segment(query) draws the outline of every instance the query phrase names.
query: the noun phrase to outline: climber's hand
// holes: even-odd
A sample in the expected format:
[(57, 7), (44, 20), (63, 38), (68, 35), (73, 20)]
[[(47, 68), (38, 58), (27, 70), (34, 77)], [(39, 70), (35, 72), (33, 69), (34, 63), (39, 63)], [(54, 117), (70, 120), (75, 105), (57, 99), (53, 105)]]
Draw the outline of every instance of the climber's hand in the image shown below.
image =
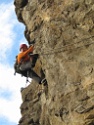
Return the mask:
[(30, 46), (35, 44), (35, 38), (34, 40), (30, 41)]

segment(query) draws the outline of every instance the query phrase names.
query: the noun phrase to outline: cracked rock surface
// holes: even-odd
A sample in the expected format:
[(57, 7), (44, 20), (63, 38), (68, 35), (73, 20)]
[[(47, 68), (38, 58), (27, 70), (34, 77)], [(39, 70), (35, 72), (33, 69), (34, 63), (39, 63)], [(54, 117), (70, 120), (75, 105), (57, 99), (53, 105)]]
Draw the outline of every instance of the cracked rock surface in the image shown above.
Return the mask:
[(22, 96), (23, 103), (21, 105), (21, 109), (22, 117), (19, 121), (19, 125), (94, 125), (94, 0), (15, 0), (14, 3), (15, 7), (15, 11), (17, 15), (18, 20), (24, 24), (26, 28), (25, 29), (24, 33), (29, 45), (32, 40), (35, 40), (35, 48), (34, 53), (40, 54), (40, 58), (36, 65), (35, 71), (41, 76), (41, 67), (48, 82), (48, 91), (42, 86), (40, 86), (34, 81), (21, 92)]

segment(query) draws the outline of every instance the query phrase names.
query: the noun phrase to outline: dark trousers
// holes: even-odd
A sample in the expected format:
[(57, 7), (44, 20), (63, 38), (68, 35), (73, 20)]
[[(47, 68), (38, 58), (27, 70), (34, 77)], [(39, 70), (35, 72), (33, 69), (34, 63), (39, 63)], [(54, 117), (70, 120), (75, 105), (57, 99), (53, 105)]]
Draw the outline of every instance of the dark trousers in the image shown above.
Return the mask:
[[(40, 84), (42, 79), (40, 76), (39, 76), (33, 71), (33, 69), (32, 69), (35, 66), (35, 64), (38, 57), (38, 54), (35, 54), (35, 58), (33, 57), (32, 63), (31, 61), (26, 62), (20, 65), (20, 70), (21, 70), (21, 72), (23, 72), (24, 77), (27, 74), (27, 77), (29, 77), (33, 79)], [(26, 74), (24, 75), (24, 73)], [(34, 56), (34, 55), (33, 56)]]
[(29, 62), (22, 64), (20, 67), (20, 69), (23, 74), (22, 74), (23, 76), (25, 72), (27, 75), (27, 77), (29, 77), (33, 79), (40, 84), (42, 79), (41, 77), (36, 74), (33, 70), (31, 66), (31, 62)]

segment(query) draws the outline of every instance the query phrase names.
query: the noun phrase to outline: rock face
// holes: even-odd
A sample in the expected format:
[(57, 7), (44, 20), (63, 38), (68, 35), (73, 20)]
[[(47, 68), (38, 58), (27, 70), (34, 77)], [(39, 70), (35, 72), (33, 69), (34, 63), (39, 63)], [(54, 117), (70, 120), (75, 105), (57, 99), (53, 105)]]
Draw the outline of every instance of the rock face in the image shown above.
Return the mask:
[(22, 91), (22, 96), (23, 102), (21, 108), (22, 117), (19, 122), (19, 125), (94, 125), (94, 0), (15, 0), (14, 5), (15, 3), (15, 10), (19, 21), (23, 23), (26, 27), (26, 30), (24, 32), (26, 38), (29, 44), (33, 40), (35, 39), (35, 53), (39, 53), (40, 55), (41, 64), (37, 63), (36, 66), (37, 66), (36, 70), (40, 75), (40, 67), (42, 67), (44, 73), (48, 83), (48, 91), (42, 86), (40, 86), (34, 81), (27, 87)]

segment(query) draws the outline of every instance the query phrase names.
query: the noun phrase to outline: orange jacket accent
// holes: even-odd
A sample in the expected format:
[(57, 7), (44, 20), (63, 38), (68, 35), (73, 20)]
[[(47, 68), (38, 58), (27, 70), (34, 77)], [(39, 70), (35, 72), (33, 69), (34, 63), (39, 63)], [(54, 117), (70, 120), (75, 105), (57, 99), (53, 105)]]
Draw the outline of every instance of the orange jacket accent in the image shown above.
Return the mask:
[(23, 62), (29, 61), (30, 60), (30, 56), (28, 54), (31, 52), (33, 52), (33, 48), (35, 47), (31, 46), (27, 49), (27, 50), (18, 54), (17, 59), (17, 63), (19, 64)]

